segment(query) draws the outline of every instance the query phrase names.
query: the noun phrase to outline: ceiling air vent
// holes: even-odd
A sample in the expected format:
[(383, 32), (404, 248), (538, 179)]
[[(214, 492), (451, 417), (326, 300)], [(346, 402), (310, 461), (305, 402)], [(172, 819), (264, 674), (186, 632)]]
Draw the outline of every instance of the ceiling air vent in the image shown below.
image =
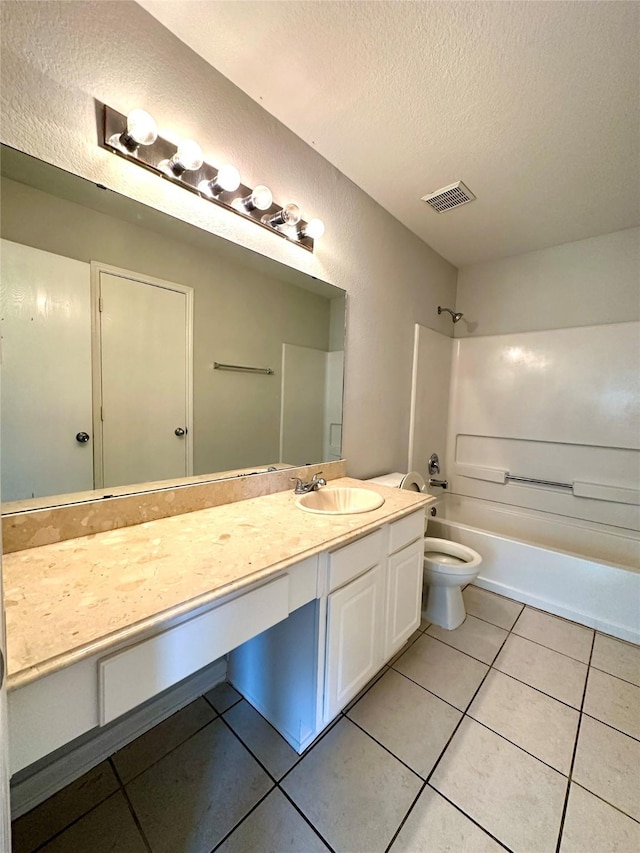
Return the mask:
[(476, 196), (460, 181), (457, 182), (425, 196), (421, 198), (438, 213), (444, 212), (474, 200)]

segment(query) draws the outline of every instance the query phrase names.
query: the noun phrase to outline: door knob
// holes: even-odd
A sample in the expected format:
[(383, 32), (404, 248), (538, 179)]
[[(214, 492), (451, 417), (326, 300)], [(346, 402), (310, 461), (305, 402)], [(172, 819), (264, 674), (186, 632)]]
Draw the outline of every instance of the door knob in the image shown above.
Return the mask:
[(181, 437), (185, 435), (186, 433), (186, 429), (179, 427), (174, 430), (176, 436)]
[(83, 443), (87, 443), (90, 439), (90, 435), (86, 432), (78, 432), (75, 437), (77, 442), (82, 444)]

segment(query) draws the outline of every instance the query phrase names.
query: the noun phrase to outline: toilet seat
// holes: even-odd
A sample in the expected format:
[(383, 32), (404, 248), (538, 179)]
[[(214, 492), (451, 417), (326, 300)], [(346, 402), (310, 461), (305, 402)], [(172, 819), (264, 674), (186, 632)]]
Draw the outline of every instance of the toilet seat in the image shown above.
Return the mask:
[(471, 548), (449, 540), (429, 537), (424, 538), (424, 557), (425, 567), (432, 572), (450, 575), (465, 575), (474, 570), (482, 561), (481, 556)]

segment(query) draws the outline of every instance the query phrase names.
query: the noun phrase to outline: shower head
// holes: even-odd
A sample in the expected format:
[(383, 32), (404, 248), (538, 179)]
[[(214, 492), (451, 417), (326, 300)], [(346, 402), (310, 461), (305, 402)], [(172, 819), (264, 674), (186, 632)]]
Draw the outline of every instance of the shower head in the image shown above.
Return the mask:
[(438, 306), (437, 312), (439, 315), (445, 312), (449, 313), (451, 316), (454, 324), (458, 322), (464, 315), (460, 312), (454, 312), (450, 309), (446, 308), (442, 308), (441, 306)]

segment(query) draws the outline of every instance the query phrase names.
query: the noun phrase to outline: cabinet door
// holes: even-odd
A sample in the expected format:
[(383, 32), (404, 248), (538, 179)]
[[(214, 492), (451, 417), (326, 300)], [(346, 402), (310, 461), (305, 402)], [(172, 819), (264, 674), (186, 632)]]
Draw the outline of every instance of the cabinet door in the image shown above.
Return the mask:
[(384, 660), (388, 660), (407, 640), (420, 623), (423, 579), (423, 540), (421, 539), (388, 558), (387, 583), (386, 630)]
[(327, 652), (325, 694), (325, 722), (330, 721), (367, 682), (382, 665), (383, 580), (382, 567), (378, 564), (365, 574), (329, 595), (327, 613)]

